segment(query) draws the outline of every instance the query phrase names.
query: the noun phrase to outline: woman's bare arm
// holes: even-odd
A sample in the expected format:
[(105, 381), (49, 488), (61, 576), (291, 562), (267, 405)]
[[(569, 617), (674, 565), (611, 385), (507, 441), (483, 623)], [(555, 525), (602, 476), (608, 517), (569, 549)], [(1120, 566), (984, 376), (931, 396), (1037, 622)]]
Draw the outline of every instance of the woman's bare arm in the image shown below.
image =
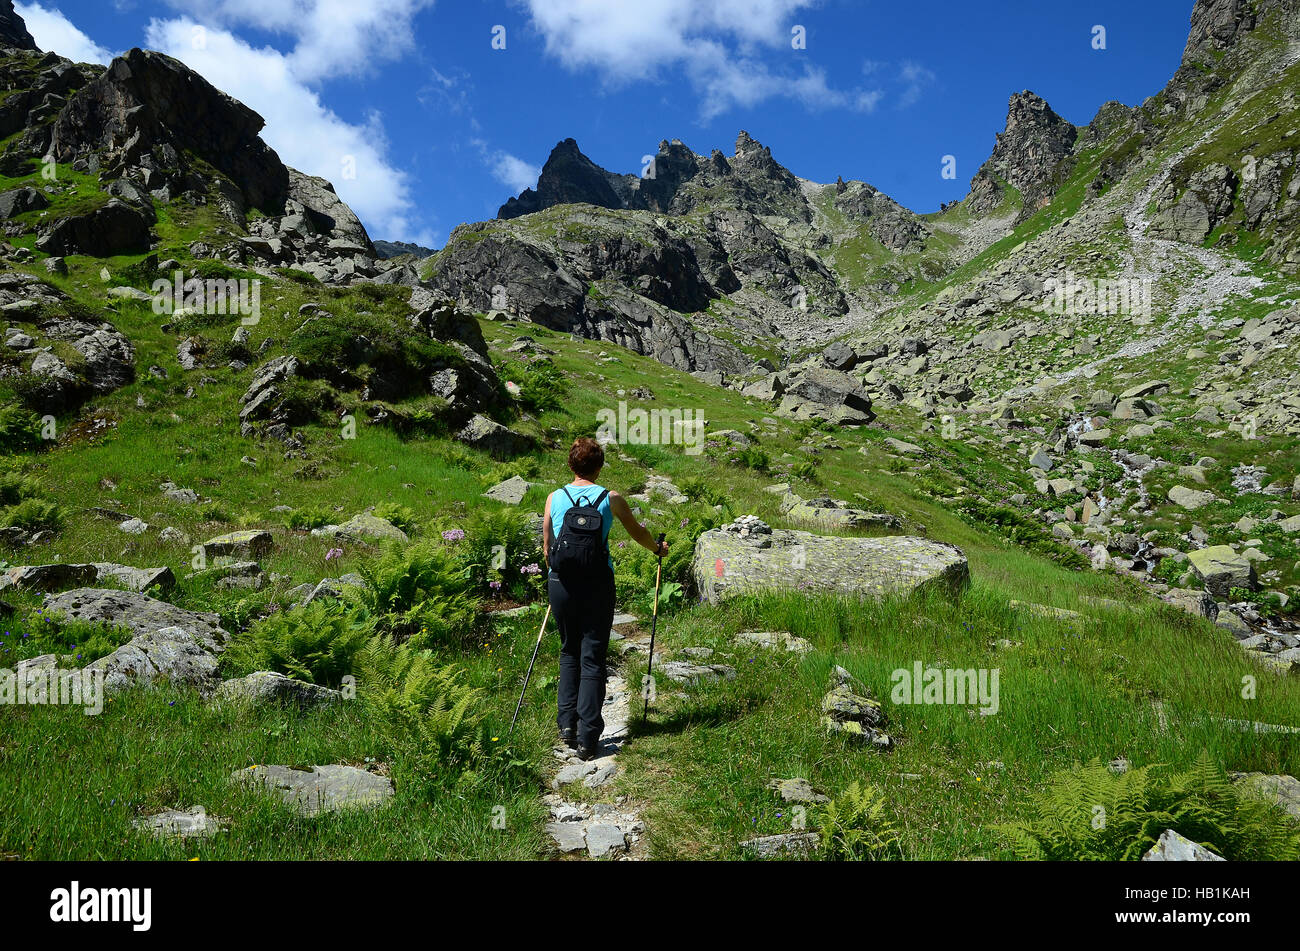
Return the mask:
[(636, 518), (627, 502), (618, 492), (610, 491), (609, 496), (611, 511), (623, 525), (633, 540), (648, 550), (658, 555), (666, 555), (668, 550), (668, 543), (657, 544), (653, 536)]
[(549, 565), (549, 542), (551, 535), (551, 501), (554, 493), (548, 496), (545, 504), (543, 528), (543, 550), (544, 558)]

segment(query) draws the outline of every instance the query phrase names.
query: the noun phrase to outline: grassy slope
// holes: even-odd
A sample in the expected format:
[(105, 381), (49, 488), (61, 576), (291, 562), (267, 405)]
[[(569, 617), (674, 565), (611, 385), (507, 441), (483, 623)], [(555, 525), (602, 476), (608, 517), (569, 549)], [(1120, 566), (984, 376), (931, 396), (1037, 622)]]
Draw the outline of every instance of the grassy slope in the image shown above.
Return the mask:
[[(1049, 770), (1097, 756), (1186, 764), (1205, 746), (1233, 768), (1296, 772), (1295, 745), (1278, 736), (1239, 734), (1203, 721), (1211, 715), (1300, 725), (1300, 685), (1265, 679), (1257, 701), (1239, 699), (1241, 676), (1258, 672), (1224, 633), (1152, 603), (1113, 577), (1066, 571), (954, 516), (943, 497), (960, 485), (996, 496), (1014, 474), (974, 447), (914, 435), (915, 420), (900, 411), (881, 420), (928, 446), (923, 462), (896, 460), (879, 446), (885, 430), (822, 434), (784, 422), (765, 423), (760, 442), (776, 465), (806, 458), (800, 436), (817, 445), (817, 485), (795, 481), (802, 495), (825, 493), (905, 516), (908, 528), (964, 547), (976, 584), (963, 602), (854, 605), (796, 598), (679, 610), (663, 619), (660, 635), (667, 649), (702, 643), (726, 649), (728, 635), (742, 629), (787, 629), (811, 639), (818, 651), (801, 661), (737, 652), (735, 683), (661, 695), (651, 727), (627, 748), (619, 789), (643, 804), (657, 856), (731, 856), (742, 837), (786, 827), (764, 786), (769, 779), (802, 773), (830, 794), (859, 777), (885, 784), (909, 858), (1006, 854), (984, 825), (1023, 814), (1025, 799)], [(385, 754), (359, 712), (220, 713), (183, 694), (141, 693), (120, 698), (98, 719), (58, 709), (5, 708), (0, 754), (0, 851), (30, 857), (522, 857), (539, 854), (542, 813), (536, 798), (547, 765), (555, 662), (549, 642), (512, 755), (532, 766), (487, 769), (454, 788), (399, 774), (395, 806), (381, 813), (306, 822), (224, 784), (229, 771), (257, 762), (358, 762)], [(176, 525), (197, 541), (240, 525), (271, 527), (280, 544), (263, 566), (285, 577), (275, 590), (355, 568), (363, 553), (348, 546), (342, 562), (324, 563), (328, 541), (284, 530), (273, 504), (336, 510), (342, 518), (387, 499), (415, 508), (428, 534), (484, 504), (479, 493), (509, 469), (439, 439), (404, 441), (363, 423), (354, 442), (323, 426), (306, 427), (316, 478), (294, 478), (304, 464), (238, 435), (237, 398), (249, 375), (224, 369), (184, 373), (175, 362), (174, 343), (145, 304), (118, 303), (115, 321), (137, 344), (139, 366), (162, 365), (171, 379), (141, 378), (95, 407), (116, 424), (94, 439), (76, 439), (25, 463), (72, 512), (65, 533), (23, 560), (109, 560), (188, 571), (188, 547), (128, 537), (83, 512), (92, 504), (123, 508), (159, 526)], [(887, 755), (853, 750), (817, 730), (817, 704), (831, 662), (844, 664), (887, 698), (889, 671), (917, 661), (1002, 670), (1002, 712), (985, 718), (958, 707), (891, 708), (899, 749)], [(602, 346), (525, 326), (483, 322), (484, 333), (497, 348), (526, 331), (555, 353), (574, 384), (564, 410), (519, 424), (536, 431), (585, 423), (636, 385), (652, 387), (660, 407), (700, 408), (714, 427), (746, 429), (765, 409), (649, 360), (606, 345), (609, 362), (591, 362)], [(457, 655), (474, 684), (487, 689), (494, 722), (505, 727), (535, 634), (535, 617), (505, 624), (478, 649)], [(655, 446), (632, 453), (674, 479), (702, 478), (729, 496), (733, 512), (753, 511), (781, 525), (767, 475)], [(197, 803), (233, 820), (230, 833), (198, 846), (160, 845), (127, 830), (130, 815)], [(252, 336), (283, 339), (300, 303), (324, 292), (286, 281), (264, 289), (264, 319)], [(240, 619), (240, 597), (184, 581), (172, 599)], [(1085, 610), (1093, 620), (1072, 625), (1035, 619), (1006, 607), (1011, 597)], [(99, 295), (98, 261), (73, 258), (65, 289), (88, 301)], [(198, 489), (212, 504), (174, 507), (157, 490), (165, 478)], [(612, 459), (605, 481), (626, 490), (645, 480), (644, 465)], [(564, 475), (559, 452), (537, 459), (540, 481), (557, 483)], [(1171, 732), (1158, 733), (1151, 699), (1164, 700)], [(1132, 603), (1121, 610), (1084, 604), (1085, 593)], [(506, 831), (490, 829), (491, 809), (507, 806)], [(367, 304), (350, 296), (325, 302), (346, 309)], [(1011, 651), (989, 649), (1000, 637), (1019, 642)], [(257, 471), (240, 464), (244, 454), (258, 459)], [(211, 335), (227, 338), (238, 317)]]

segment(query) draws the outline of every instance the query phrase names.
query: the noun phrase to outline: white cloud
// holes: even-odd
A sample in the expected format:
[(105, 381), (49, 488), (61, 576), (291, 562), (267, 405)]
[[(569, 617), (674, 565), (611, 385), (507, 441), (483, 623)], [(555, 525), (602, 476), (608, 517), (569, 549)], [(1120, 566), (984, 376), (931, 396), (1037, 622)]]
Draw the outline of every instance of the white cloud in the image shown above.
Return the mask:
[(498, 180), (512, 189), (515, 195), (536, 185), (541, 169), (507, 153), (497, 152), (492, 160), (491, 170)]
[(668, 70), (682, 70), (701, 96), (701, 118), (707, 121), (735, 106), (752, 107), (771, 98), (789, 98), (813, 110), (837, 107), (871, 112), (881, 96), (878, 92), (858, 89), (847, 91), (831, 88), (824, 71), (806, 64), (805, 52), (793, 49), (791, 41), (799, 10), (813, 5), (814, 0), (656, 0), (618, 3), (607, 0), (515, 0), (528, 8), (534, 25), (543, 34), (548, 52), (570, 69), (594, 68), (612, 85), (655, 79)]
[(389, 162), (381, 115), (372, 112), (363, 125), (351, 124), (329, 109), (297, 73), (294, 58), (269, 47), (255, 48), (227, 31), (213, 28), (202, 31), (202, 43), (195, 43), (195, 22), (186, 18), (150, 21), (146, 29), (146, 44), (181, 60), (216, 86), (260, 113), (266, 121), (262, 136), (288, 165), (331, 181), (342, 199), (362, 218), (373, 237), (410, 241), (434, 247), (434, 234), (417, 224), (409, 176)]
[(469, 144), (478, 151), (481, 160), (497, 180), (511, 189), (515, 196), (527, 188), (535, 186), (541, 173), (541, 168), (506, 152), (492, 149), (486, 140), (479, 137), (469, 138)]
[(56, 8), (47, 8), (38, 3), (16, 3), (15, 10), (24, 20), (38, 47), (46, 51), (52, 51), (73, 61), (106, 64), (114, 57), (112, 52), (96, 43), (74, 25)]
[(296, 77), (305, 82), (341, 76), (370, 74), (378, 62), (396, 60), (414, 48), (413, 16), (432, 5), (434, 0), (165, 0), (170, 6), (206, 23), (228, 28), (243, 26), (294, 38), (295, 46), (287, 58)]
[(899, 108), (905, 108), (915, 103), (921, 96), (924, 90), (936, 82), (937, 76), (933, 71), (913, 61), (904, 61), (901, 66), (899, 74), (899, 81), (904, 87), (898, 103)]

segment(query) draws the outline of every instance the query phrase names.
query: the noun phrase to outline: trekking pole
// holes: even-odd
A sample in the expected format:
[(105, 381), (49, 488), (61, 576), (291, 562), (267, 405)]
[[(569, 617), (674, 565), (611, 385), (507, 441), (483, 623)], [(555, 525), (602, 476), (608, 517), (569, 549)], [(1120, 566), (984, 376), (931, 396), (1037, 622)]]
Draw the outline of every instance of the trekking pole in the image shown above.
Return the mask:
[(549, 603), (540, 629), (521, 693), (511, 724), (507, 740), (509, 742), (522, 705), (544, 633), (551, 611)]
[[(648, 686), (654, 682), (651, 673), (653, 664), (654, 646), (657, 627), (658, 602), (662, 565), (662, 547), (665, 537), (665, 533), (660, 533), (657, 539), (658, 551), (658, 561), (652, 622), (652, 636), (650, 644), (647, 674)], [(645, 703), (643, 709), (643, 723), (647, 717), (651, 688), (645, 692)]]

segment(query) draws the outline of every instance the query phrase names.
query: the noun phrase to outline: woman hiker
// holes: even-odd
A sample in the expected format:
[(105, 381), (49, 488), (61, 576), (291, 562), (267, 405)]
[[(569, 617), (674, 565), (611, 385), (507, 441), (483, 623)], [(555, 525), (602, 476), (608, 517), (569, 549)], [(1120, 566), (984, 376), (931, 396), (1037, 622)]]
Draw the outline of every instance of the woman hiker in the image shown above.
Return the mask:
[(561, 648), (557, 722), (561, 740), (583, 760), (594, 758), (604, 726), (602, 715), (606, 683), (606, 656), (614, 611), (615, 589), (613, 563), (608, 551), (608, 537), (615, 515), (635, 541), (658, 556), (667, 554), (668, 543), (658, 544), (648, 530), (638, 522), (622, 495), (596, 484), (604, 464), (604, 451), (596, 440), (584, 437), (576, 439), (568, 453), (568, 464), (575, 477), (572, 483), (553, 492), (547, 499), (544, 523), (544, 553), (550, 569), (548, 584), (549, 601), (561, 636)]

